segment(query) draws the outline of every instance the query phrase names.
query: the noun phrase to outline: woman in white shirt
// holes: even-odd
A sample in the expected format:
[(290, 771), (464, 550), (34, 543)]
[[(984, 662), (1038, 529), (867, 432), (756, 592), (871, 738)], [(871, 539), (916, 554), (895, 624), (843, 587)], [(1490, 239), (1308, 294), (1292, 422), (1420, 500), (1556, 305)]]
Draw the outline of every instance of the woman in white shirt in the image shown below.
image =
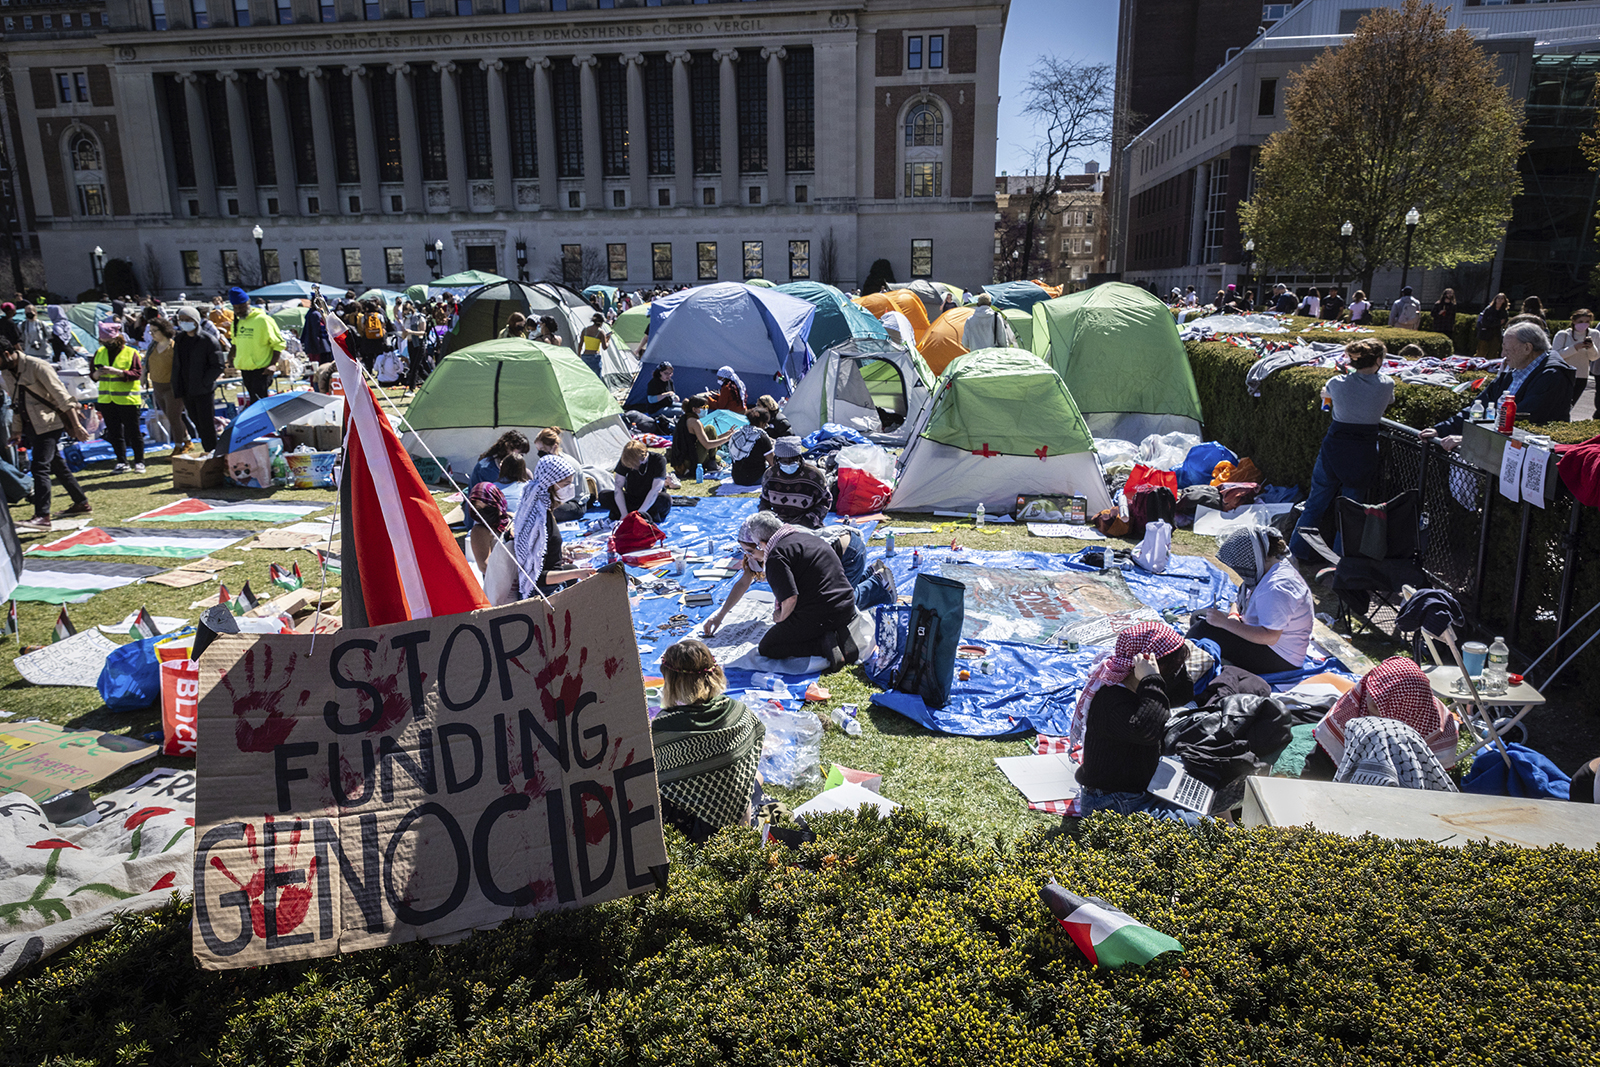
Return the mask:
[(1364, 324), (1367, 320), (1371, 305), (1363, 291), (1357, 289), (1348, 308), (1351, 324)]
[(1591, 362), (1596, 358), (1596, 345), (1592, 331), (1593, 313), (1590, 309), (1579, 309), (1572, 313), (1571, 328), (1557, 332), (1552, 342), (1552, 347), (1558, 356), (1575, 371), (1572, 399), (1574, 405), (1582, 393), (1589, 379)]
[(1290, 558), (1283, 535), (1270, 528), (1254, 527), (1231, 534), (1218, 548), (1218, 559), (1240, 576), (1242, 583), (1240, 612), (1232, 615), (1216, 608), (1206, 609), (1204, 620), (1191, 627), (1188, 637), (1216, 640), (1225, 662), (1260, 676), (1301, 669), (1308, 649), (1314, 622), (1314, 601), (1310, 590)]
[(1320, 317), (1321, 307), (1320, 291), (1313, 287), (1302, 301), (1297, 310), (1297, 314), (1315, 318)]

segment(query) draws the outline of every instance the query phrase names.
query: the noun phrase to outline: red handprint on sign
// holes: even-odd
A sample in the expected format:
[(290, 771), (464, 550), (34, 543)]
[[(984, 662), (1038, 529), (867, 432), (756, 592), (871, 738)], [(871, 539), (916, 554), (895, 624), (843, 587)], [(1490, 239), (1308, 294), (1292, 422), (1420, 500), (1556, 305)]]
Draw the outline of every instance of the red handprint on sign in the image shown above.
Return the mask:
[[(269, 752), (287, 740), (298, 722), (296, 717), (285, 714), (282, 707), (293, 680), (298, 655), (289, 652), (282, 668), (282, 680), (272, 689), (274, 654), (271, 644), (252, 646), (230, 671), (223, 672), (221, 682), (231, 697), (236, 721), (236, 745), (241, 752)], [(309, 690), (303, 690), (294, 709), (296, 713), (305, 708), (310, 698)], [(258, 657), (260, 662), (259, 678), (257, 672)], [(240, 683), (236, 689), (235, 676)]]
[[(266, 869), (259, 854), (254, 823), (245, 823), (245, 837), (250, 859), (257, 868), (245, 883), (231, 871), (220, 857), (212, 856), (210, 865), (244, 891), (249, 902), (254, 933), (257, 938), (265, 938), (266, 932), (264, 897)], [(276, 932), (279, 937), (292, 933), (306, 918), (313, 895), (318, 865), (317, 858), (313, 855), (307, 868), (304, 884), (284, 885), (278, 890), (276, 904)], [(276, 874), (284, 874), (298, 870), (297, 860), (301, 837), (300, 823), (296, 819), (296, 826), (289, 835), (288, 853), (291, 861), (290, 865), (274, 864)], [(270, 828), (274, 823), (274, 818), (269, 815), (266, 820)]]

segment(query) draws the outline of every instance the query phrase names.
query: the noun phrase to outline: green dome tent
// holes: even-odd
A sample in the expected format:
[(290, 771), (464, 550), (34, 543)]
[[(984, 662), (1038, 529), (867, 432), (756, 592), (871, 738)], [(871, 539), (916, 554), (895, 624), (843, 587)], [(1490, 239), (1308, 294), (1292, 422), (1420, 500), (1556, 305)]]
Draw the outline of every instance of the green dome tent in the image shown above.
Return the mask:
[(971, 352), (952, 361), (938, 382), (902, 456), (889, 511), (972, 510), (980, 501), (992, 513), (1011, 513), (1018, 494), (1058, 496), (1080, 494), (1086, 497), (1091, 515), (1111, 506), (1088, 428), (1063, 380), (1040, 359), (1019, 349), (993, 348)]
[(1059, 373), (1095, 436), (1139, 442), (1147, 435), (1179, 431), (1198, 435), (1203, 417), (1193, 375), (1171, 313), (1161, 299), (1134, 285), (1112, 282), (1034, 305), (1032, 349)]
[(999, 311), (1016, 336), (1019, 347), (1029, 351), (1032, 347), (1033, 327), (1033, 321), (1031, 313), (1017, 310), (1013, 308), (1004, 308)]
[(509, 280), (501, 276), (488, 272), (469, 269), (433, 280), (428, 284), (434, 289), (467, 290), (479, 286)]
[(513, 338), (491, 340), (457, 351), (441, 362), (420, 388), (406, 413), (402, 442), (412, 454), (423, 455), (422, 443), (456, 472), (468, 472), (479, 456), (504, 431), (516, 428), (531, 438), (549, 425), (561, 429), (563, 450), (578, 461), (603, 487), (611, 484), (611, 473), (629, 436), (616, 400), (576, 354), (566, 348)]
[(630, 349), (635, 348), (643, 338), (649, 327), (649, 304), (636, 305), (620, 313), (611, 324), (611, 328), (620, 342)]

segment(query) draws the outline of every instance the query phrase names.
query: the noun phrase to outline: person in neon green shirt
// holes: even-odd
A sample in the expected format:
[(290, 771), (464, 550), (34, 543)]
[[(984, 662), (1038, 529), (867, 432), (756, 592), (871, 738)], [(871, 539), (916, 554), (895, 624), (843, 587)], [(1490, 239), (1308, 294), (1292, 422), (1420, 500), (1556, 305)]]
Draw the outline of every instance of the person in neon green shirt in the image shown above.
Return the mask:
[(273, 366), (286, 345), (277, 323), (262, 310), (250, 307), (248, 296), (242, 288), (234, 287), (228, 292), (233, 308), (232, 338), (234, 346), (232, 362), (239, 371), (252, 403), (262, 400), (270, 394), (273, 377)]
[(98, 383), (97, 408), (105, 421), (105, 437), (115, 451), (116, 463), (112, 473), (127, 473), (126, 453), (130, 449), (134, 458), (133, 471), (141, 473), (145, 472), (143, 438), (140, 422), (142, 399), (140, 384), (142, 369), (138, 351), (126, 343), (120, 333), (105, 335), (105, 343), (96, 351), (90, 376)]

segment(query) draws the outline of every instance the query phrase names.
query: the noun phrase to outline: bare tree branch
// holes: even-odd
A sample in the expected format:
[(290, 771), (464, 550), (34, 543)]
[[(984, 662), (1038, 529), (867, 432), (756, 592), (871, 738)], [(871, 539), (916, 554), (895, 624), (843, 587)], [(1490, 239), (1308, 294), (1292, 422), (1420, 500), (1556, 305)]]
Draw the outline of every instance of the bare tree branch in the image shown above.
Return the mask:
[(1030, 171), (1035, 180), (1020, 217), (1024, 231), (1015, 238), (1012, 249), (1006, 249), (1007, 236), (1002, 234), (1003, 271), (1011, 260), (1010, 251), (1018, 251), (1014, 273), (1017, 278), (1030, 277), (1035, 246), (1035, 234), (1048, 214), (1062, 212), (1066, 203), (1057, 195), (1070, 168), (1088, 161), (1090, 152), (1110, 145), (1114, 126), (1114, 68), (1105, 64), (1082, 64), (1045, 54), (1037, 59), (1022, 90), (1022, 114), (1033, 119), (1039, 135), (1031, 154)]

